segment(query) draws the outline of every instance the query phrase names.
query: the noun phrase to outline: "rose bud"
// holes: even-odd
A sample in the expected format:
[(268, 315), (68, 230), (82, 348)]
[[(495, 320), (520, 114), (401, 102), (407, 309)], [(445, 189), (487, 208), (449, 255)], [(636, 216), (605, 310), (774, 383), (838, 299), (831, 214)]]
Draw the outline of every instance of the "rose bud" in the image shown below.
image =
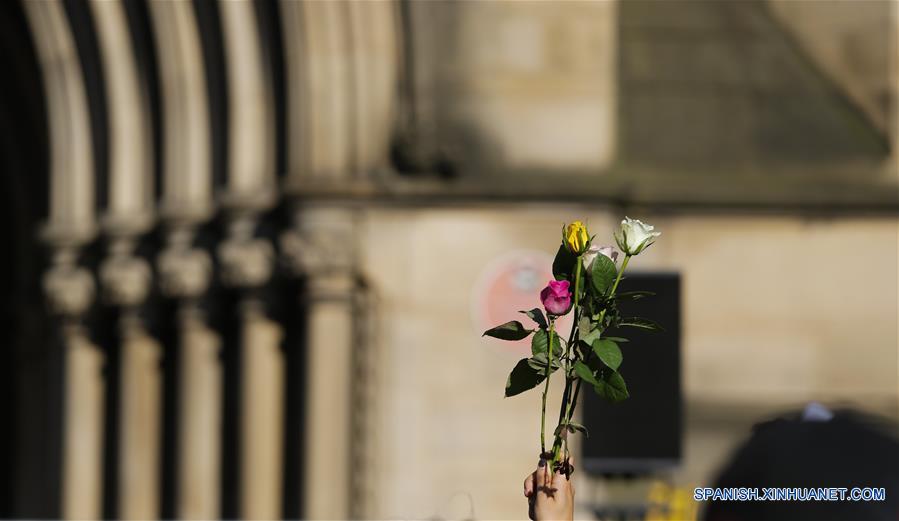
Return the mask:
[(604, 255), (614, 262), (616, 264), (619, 252), (610, 246), (591, 246), (583, 256), (583, 263), (587, 272), (591, 272), (593, 262), (597, 255), (600, 254)]
[(636, 255), (652, 244), (657, 237), (661, 235), (661, 232), (654, 231), (654, 227), (637, 220), (626, 217), (621, 223), (619, 231), (614, 235), (619, 248), (627, 255)]
[(542, 303), (548, 314), (558, 316), (566, 314), (571, 309), (571, 294), (569, 290), (570, 284), (568, 280), (555, 281), (557, 280), (551, 280), (548, 285), (540, 293), (540, 298)]
[(580, 221), (574, 221), (566, 226), (563, 233), (563, 242), (569, 251), (576, 255), (581, 255), (586, 251), (589, 241), (589, 236), (586, 226)]

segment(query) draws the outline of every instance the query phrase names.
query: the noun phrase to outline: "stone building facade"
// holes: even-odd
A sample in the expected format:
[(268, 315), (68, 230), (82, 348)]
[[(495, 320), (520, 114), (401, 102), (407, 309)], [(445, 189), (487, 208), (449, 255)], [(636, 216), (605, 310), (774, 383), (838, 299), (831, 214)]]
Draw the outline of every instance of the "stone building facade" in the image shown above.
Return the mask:
[[(154, 2), (49, 0), (5, 3), (3, 41), (13, 80), (4, 86), (5, 197), (7, 258), (3, 319), (12, 333), (4, 377), (9, 424), (4, 514), (16, 517), (115, 518), (518, 518), (524, 513), (518, 485), (534, 463), (537, 396), (503, 400), (499, 390), (517, 355), (480, 339), (480, 281), (498, 258), (554, 248), (561, 223), (580, 217), (602, 238), (624, 214), (640, 216), (663, 230), (663, 239), (640, 259), (640, 270), (678, 272), (682, 278), (685, 457), (679, 470), (658, 478), (683, 486), (706, 483), (751, 421), (814, 399), (898, 418), (899, 179), (896, 162), (897, 16), (890, 2), (865, 2), (848, 15), (832, 2), (724, 1), (471, 2), (270, 0)], [(620, 486), (578, 476), (584, 518), (594, 503), (641, 498), (642, 484)]]

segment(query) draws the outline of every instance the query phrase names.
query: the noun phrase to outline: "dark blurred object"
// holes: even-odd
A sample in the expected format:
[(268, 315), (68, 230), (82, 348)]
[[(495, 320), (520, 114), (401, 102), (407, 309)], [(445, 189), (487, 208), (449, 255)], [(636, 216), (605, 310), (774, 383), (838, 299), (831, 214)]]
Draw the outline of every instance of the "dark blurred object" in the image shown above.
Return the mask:
[(391, 163), (398, 173), (414, 177), (435, 175), (442, 179), (453, 179), (459, 175), (459, 166), (458, 153), (454, 153), (449, 147), (444, 146), (433, 149), (424, 145), (425, 140), (418, 131), (409, 131), (398, 136), (392, 141), (390, 153)]
[(640, 329), (610, 330), (609, 336), (627, 337), (631, 342), (621, 344), (624, 358), (620, 371), (628, 386), (630, 398), (618, 404), (610, 404), (591, 392), (584, 392), (583, 421), (590, 434), (583, 443), (582, 466), (590, 474), (644, 474), (676, 466), (681, 461), (682, 423), (682, 400), (680, 366), (680, 277), (676, 274), (633, 274), (622, 280), (619, 291), (652, 291), (655, 295), (619, 305), (623, 316), (639, 316), (654, 320), (663, 327), (664, 331), (651, 331)]
[(53, 398), (61, 387), (56, 370), (58, 359), (53, 344), (55, 328), (49, 325), (40, 288), (40, 279), (43, 267), (43, 249), (36, 239), (36, 232), (47, 213), (48, 193), (47, 173), (49, 161), (47, 115), (43, 98), (33, 94), (42, 91), (42, 78), (21, 2), (0, 2), (0, 62), (5, 75), (0, 84), (0, 223), (0, 241), (5, 252), (0, 258), (0, 328), (3, 332), (4, 361), (0, 366), (0, 416), (4, 423), (0, 439), (0, 518), (52, 518), (58, 507), (58, 476), (54, 469), (59, 463), (57, 427), (58, 402)]
[(749, 440), (738, 449), (715, 483), (713, 487), (847, 487), (885, 487), (885, 501), (746, 501), (710, 502), (703, 516), (707, 521), (804, 520), (896, 520), (899, 516), (899, 443), (896, 436), (896, 426), (849, 410), (835, 412), (829, 419), (821, 414), (795, 414), (756, 425)]
[[(692, 167), (709, 171), (726, 166), (729, 171), (742, 168), (775, 167), (812, 163), (828, 168), (855, 162), (870, 164), (882, 160), (889, 152), (888, 138), (861, 112), (832, 78), (818, 68), (811, 56), (774, 15), (767, 1), (726, 2), (650, 0), (621, 3), (619, 40), (621, 65), (619, 82), (621, 129), (620, 159), (625, 163), (660, 168), (670, 176), (674, 167), (688, 175)], [(885, 55), (869, 57), (879, 78), (888, 73), (890, 67)], [(868, 8), (886, 18), (889, 9), (886, 4), (872, 2)], [(888, 30), (871, 37), (887, 46)], [(802, 169), (793, 167), (787, 176), (802, 176)], [(861, 176), (876, 176), (870, 169)]]

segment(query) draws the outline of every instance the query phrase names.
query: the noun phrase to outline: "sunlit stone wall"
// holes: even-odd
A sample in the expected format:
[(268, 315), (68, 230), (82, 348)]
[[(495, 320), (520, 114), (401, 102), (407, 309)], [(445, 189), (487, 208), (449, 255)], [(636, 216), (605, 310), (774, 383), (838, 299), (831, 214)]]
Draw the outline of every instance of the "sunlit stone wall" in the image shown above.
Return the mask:
[[(897, 219), (816, 220), (793, 217), (655, 215), (641, 212), (635, 215), (656, 224), (663, 234), (658, 243), (631, 262), (635, 271), (678, 271), (682, 278), (684, 391), (686, 400), (685, 464), (675, 477), (682, 485), (705, 483), (752, 422), (813, 400), (852, 406), (897, 417)], [(535, 466), (539, 435), (539, 391), (504, 400), (502, 391), (508, 373), (523, 353), (481, 337), (475, 307), (482, 274), (499, 258), (529, 250), (554, 251), (562, 221), (585, 216), (598, 241), (609, 237), (619, 214), (555, 205), (526, 208), (446, 210), (374, 210), (366, 212), (362, 267), (381, 295), (382, 336), (378, 339), (381, 381), (380, 476), (394, 485), (383, 490), (377, 515), (389, 518), (467, 515), (469, 493), (478, 518), (507, 519), (523, 517), (526, 507), (519, 488), (524, 475)], [(590, 500), (592, 489), (580, 474), (579, 499)], [(550, 400), (559, 400), (560, 386)], [(627, 361), (621, 371), (627, 377)]]
[(416, 92), (415, 107), (424, 127), (426, 146), (442, 147), (469, 165), (501, 169), (557, 169), (597, 171), (611, 162), (615, 151), (616, 2), (568, 2), (564, 3), (518, 2), (437, 2), (411, 2), (413, 71)]

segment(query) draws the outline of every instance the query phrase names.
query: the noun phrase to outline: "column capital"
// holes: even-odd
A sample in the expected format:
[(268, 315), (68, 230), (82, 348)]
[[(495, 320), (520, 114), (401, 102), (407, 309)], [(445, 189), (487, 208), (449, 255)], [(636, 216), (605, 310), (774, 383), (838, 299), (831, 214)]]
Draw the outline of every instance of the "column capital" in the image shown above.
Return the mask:
[(262, 286), (270, 279), (273, 269), (275, 255), (273, 247), (268, 240), (254, 237), (255, 218), (250, 216), (244, 216), (233, 219), (229, 226), (228, 238), (219, 245), (217, 252), (221, 265), (221, 276), (224, 283), (230, 286), (245, 289)]
[(158, 263), (159, 280), (161, 290), (166, 296), (178, 298), (196, 298), (203, 294), (209, 285), (212, 274), (212, 262), (207, 252), (192, 245), (193, 231), (189, 229), (175, 229), (169, 234), (167, 247), (159, 254)]
[(75, 318), (85, 313), (94, 300), (95, 292), (95, 283), (90, 271), (83, 267), (78, 266), (75, 262), (76, 254), (74, 250), (59, 250), (54, 256), (53, 264), (46, 272), (43, 277), (43, 288), (51, 311), (56, 314), (71, 318)]
[(349, 276), (354, 269), (355, 245), (355, 227), (352, 214), (349, 210), (342, 208), (313, 207), (297, 209), (294, 214), (294, 225), (280, 236), (280, 242), (287, 266), (293, 273), (314, 279), (322, 277)]
[(145, 300), (149, 292), (152, 278), (149, 264), (144, 259), (133, 254), (133, 241), (126, 239), (114, 240), (110, 248), (109, 255), (101, 264), (99, 271), (99, 276), (105, 298), (114, 305), (124, 307), (136, 307)]

